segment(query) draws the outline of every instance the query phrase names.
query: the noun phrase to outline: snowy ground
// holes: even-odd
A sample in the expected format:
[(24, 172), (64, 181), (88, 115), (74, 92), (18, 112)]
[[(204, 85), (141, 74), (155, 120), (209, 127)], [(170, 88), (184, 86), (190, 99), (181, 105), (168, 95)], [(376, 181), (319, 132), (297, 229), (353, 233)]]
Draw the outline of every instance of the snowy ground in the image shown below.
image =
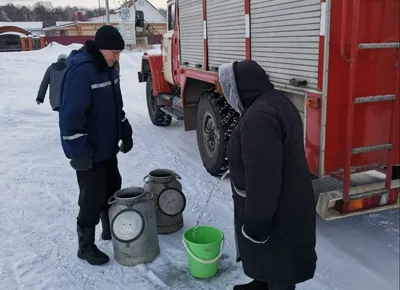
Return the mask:
[[(137, 72), (141, 53), (124, 53), (121, 58), (122, 86), (126, 112), (134, 129), (134, 148), (130, 153), (119, 157), (123, 186), (142, 185), (142, 179), (150, 170), (163, 167), (173, 169), (183, 177), (182, 181), (188, 204), (184, 214), (185, 228), (174, 234), (160, 236), (161, 255), (152, 263), (131, 268), (121, 266), (114, 260), (102, 267), (92, 267), (76, 257), (77, 243), (75, 223), (78, 190), (74, 173), (64, 156), (60, 145), (57, 114), (51, 111), (47, 98), (44, 104), (37, 106), (35, 100), (39, 85), (47, 66), (54, 61), (59, 53), (68, 53), (72, 48), (55, 45), (41, 51), (0, 54), (0, 175), (0, 289), (135, 289), (139, 290), (166, 289), (231, 289), (235, 283), (248, 281), (241, 271), (241, 265), (234, 263), (234, 242), (232, 228), (232, 206), (228, 181), (224, 182), (213, 198), (202, 223), (210, 224), (223, 230), (226, 236), (226, 245), (218, 276), (208, 281), (196, 280), (188, 274), (186, 254), (181, 241), (182, 231), (194, 225), (207, 196), (218, 181), (204, 171), (197, 149), (195, 132), (184, 132), (182, 125), (175, 121), (169, 128), (157, 128), (149, 122), (145, 101), (145, 85), (137, 83)], [(395, 290), (399, 289), (399, 210), (384, 212), (326, 223), (318, 219), (318, 268), (315, 279), (297, 287), (304, 290), (325, 289), (334, 290)], [(98, 240), (99, 247), (112, 257), (112, 243)]]

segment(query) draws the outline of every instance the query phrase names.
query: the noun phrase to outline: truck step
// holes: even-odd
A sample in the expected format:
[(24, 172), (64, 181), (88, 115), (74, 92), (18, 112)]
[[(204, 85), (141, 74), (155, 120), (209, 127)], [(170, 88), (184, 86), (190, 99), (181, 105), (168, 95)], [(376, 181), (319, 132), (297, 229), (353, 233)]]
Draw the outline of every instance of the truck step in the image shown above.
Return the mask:
[(173, 118), (177, 120), (183, 120), (183, 113), (179, 109), (172, 107), (161, 107), (160, 109), (166, 114), (171, 116)]
[(391, 101), (396, 99), (396, 95), (394, 94), (389, 94), (387, 95), (381, 95), (371, 96), (359, 97), (355, 98), (355, 104), (367, 103), (376, 102), (387, 101)]
[(361, 43), (358, 45), (358, 49), (374, 49), (391, 48), (398, 48), (400, 47), (400, 43), (396, 42), (393, 42), (389, 43)]
[[(350, 171), (351, 177), (361, 174), (366, 174), (367, 172), (376, 171), (380, 173), (381, 174), (386, 175), (386, 171), (382, 166), (384, 165), (371, 164), (369, 165), (361, 166), (357, 166), (351, 167)], [(336, 180), (342, 182), (343, 182), (344, 176), (344, 171), (345, 170), (341, 169), (339, 170), (331, 173), (330, 176)], [(383, 177), (378, 180), (380, 181), (384, 181), (384, 177)], [(364, 180), (361, 184), (365, 183), (365, 181)]]
[(159, 94), (158, 97), (165, 100), (170, 101), (174, 98), (174, 96), (169, 94)]
[[(380, 182), (373, 184), (365, 185), (353, 187), (350, 189), (349, 196), (350, 200), (354, 201), (355, 200), (367, 199), (376, 196), (381, 196), (381, 206), (377, 207), (369, 208), (362, 209), (357, 211), (345, 213), (340, 213), (335, 207), (336, 203), (343, 201), (343, 190), (340, 189), (327, 192), (322, 192), (319, 196), (316, 210), (323, 220), (329, 221), (362, 214), (376, 212), (390, 209), (399, 208), (399, 200), (392, 204), (384, 204), (386, 197), (389, 194), (385, 188), (385, 182)], [(391, 190), (400, 188), (400, 180), (398, 179), (396, 180), (392, 180), (391, 185)]]

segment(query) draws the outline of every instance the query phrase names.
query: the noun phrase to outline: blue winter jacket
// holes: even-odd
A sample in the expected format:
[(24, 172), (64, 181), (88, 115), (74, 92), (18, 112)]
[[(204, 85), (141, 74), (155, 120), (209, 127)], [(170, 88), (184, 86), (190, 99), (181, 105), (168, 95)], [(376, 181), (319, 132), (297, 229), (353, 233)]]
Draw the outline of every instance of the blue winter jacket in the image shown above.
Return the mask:
[[(123, 110), (123, 104), (118, 75), (114, 67), (110, 68), (106, 67), (104, 59), (99, 51), (90, 53), (86, 50), (74, 50), (67, 59), (68, 66), (61, 87), (61, 96), (59, 112), (59, 123), (62, 145), (66, 157), (70, 159), (77, 158), (90, 154), (94, 162), (100, 162), (113, 158), (119, 151), (118, 141), (130, 139), (132, 134), (132, 130)], [(103, 69), (99, 69), (99, 65), (104, 64)]]

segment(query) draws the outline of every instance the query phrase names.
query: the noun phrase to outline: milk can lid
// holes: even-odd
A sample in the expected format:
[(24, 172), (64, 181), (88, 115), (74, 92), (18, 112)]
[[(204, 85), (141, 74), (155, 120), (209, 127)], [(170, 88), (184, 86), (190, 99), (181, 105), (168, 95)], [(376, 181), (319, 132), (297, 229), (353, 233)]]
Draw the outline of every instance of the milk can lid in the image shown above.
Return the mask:
[(157, 205), (159, 209), (164, 215), (171, 216), (175, 216), (183, 212), (186, 206), (186, 199), (183, 193), (179, 190), (175, 188), (167, 188), (160, 192), (158, 196), (157, 201)]
[(111, 223), (111, 232), (113, 236), (117, 241), (121, 242), (128, 243), (132, 242), (136, 240), (143, 234), (145, 222), (143, 215), (135, 209), (130, 208), (123, 210), (116, 215), (113, 219)]

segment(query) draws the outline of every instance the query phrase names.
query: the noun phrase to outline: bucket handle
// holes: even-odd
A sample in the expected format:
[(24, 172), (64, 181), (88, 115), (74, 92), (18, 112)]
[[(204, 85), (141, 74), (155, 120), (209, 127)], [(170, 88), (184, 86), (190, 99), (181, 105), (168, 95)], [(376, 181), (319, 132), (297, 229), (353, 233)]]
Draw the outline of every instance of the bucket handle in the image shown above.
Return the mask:
[(186, 250), (193, 259), (200, 263), (205, 264), (210, 264), (214, 263), (219, 260), (223, 253), (224, 246), (225, 246), (224, 240), (223, 238), (219, 255), (215, 258), (211, 260), (204, 260), (197, 257), (190, 251), (186, 244), (184, 240), (183, 241), (184, 246)]

